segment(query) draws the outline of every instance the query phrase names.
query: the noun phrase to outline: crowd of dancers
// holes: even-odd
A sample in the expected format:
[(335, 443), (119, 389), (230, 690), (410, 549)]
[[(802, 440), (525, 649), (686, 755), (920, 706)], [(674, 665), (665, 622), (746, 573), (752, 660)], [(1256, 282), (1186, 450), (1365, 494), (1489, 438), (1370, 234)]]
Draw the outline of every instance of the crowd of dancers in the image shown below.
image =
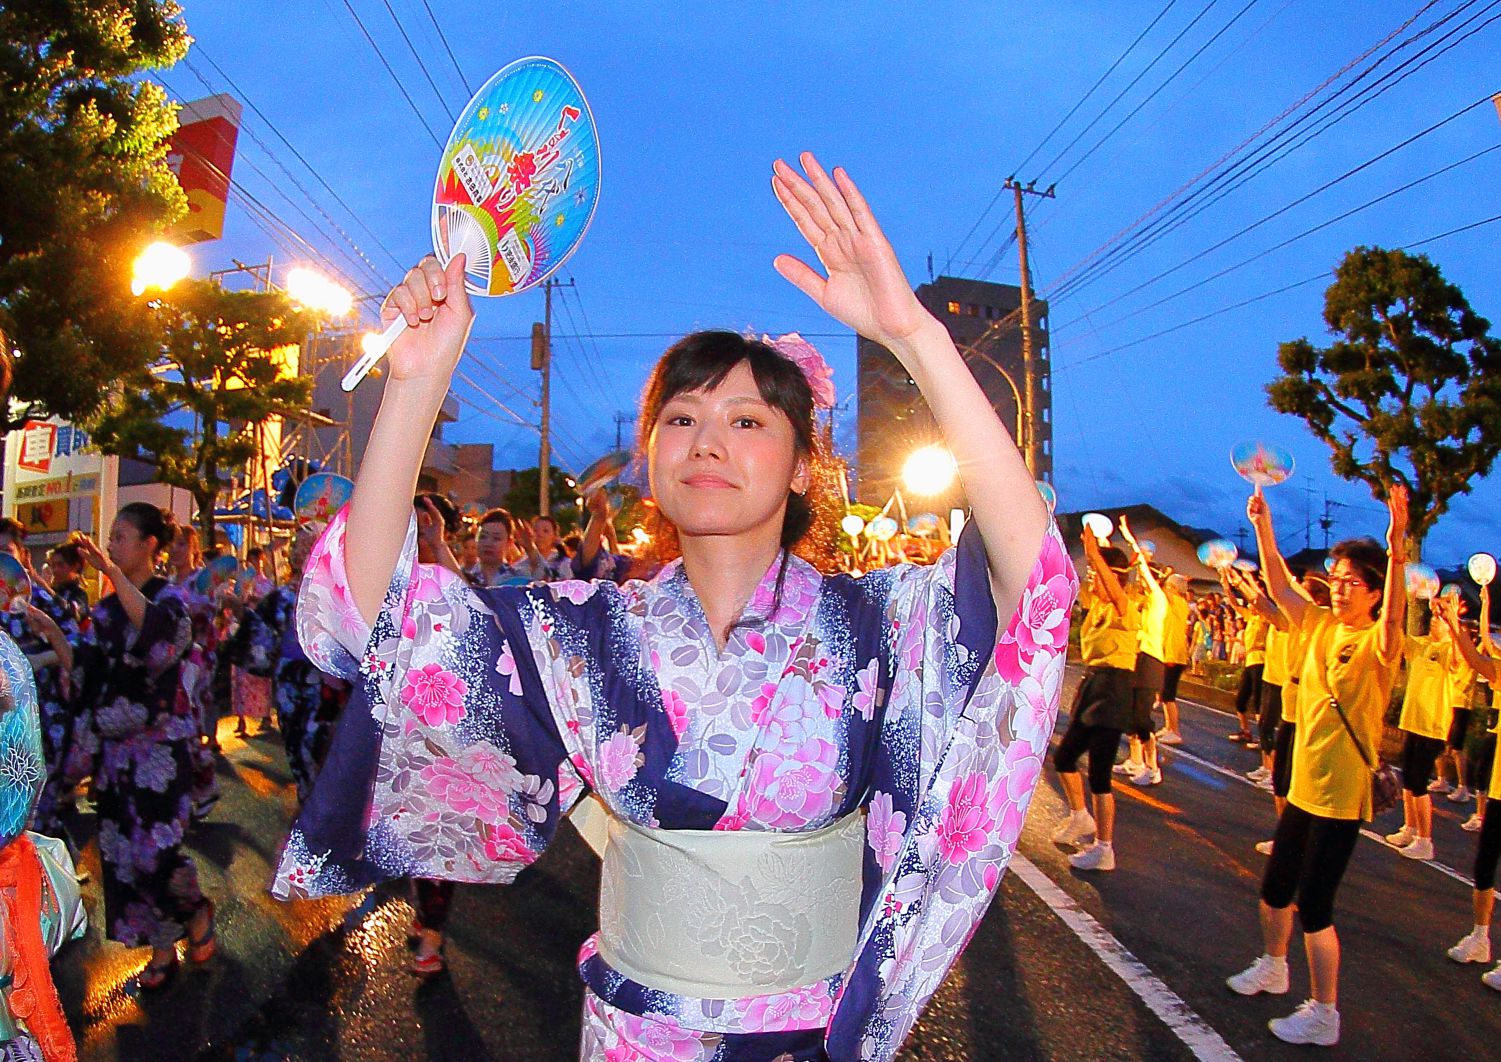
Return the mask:
[[(1246, 506), (1260, 555), (1259, 573), (1221, 569), (1221, 598), (1241, 622), (1246, 656), (1234, 707), (1240, 727), (1226, 737), (1259, 753), (1260, 761), (1246, 776), (1274, 797), (1275, 834), (1255, 847), (1268, 858), (1261, 885), (1262, 956), (1227, 982), (1233, 991), (1246, 995), (1289, 992), (1288, 950), (1295, 919), (1304, 931), (1311, 997), (1292, 1014), (1269, 1023), (1275, 1036), (1293, 1043), (1332, 1045), (1339, 1040), (1339, 945), (1333, 922), (1335, 897), (1364, 822), (1372, 818), (1383, 792), (1382, 745), (1389, 706), (1405, 662), (1406, 678), (1398, 720), (1402, 827), (1385, 838), (1406, 859), (1432, 860), (1433, 796), (1477, 805), (1462, 827), (1479, 835), (1474, 867), (1474, 925), (1447, 954), (1457, 962), (1489, 963), (1493, 956), (1489, 933), (1501, 839), (1501, 765), (1496, 764), (1497, 714), (1489, 699), (1501, 654), (1491, 638), (1489, 596), (1482, 590), (1478, 623), (1467, 623), (1462, 596), (1451, 591), (1424, 602), (1409, 598), (1406, 580), (1407, 491), (1398, 485), (1388, 493), (1390, 525), (1385, 546), (1371, 539), (1350, 539), (1332, 548), (1328, 570), (1293, 572), (1278, 549), (1269, 505), (1258, 489)], [(1053, 761), (1070, 813), (1052, 835), (1057, 843), (1078, 848), (1069, 861), (1081, 871), (1112, 871), (1117, 861), (1112, 774), (1124, 774), (1137, 786), (1161, 782), (1157, 745), (1181, 743), (1176, 710), (1176, 680), (1188, 658), (1192, 606), (1182, 577), (1150, 563), (1123, 517), (1119, 528), (1126, 549), (1105, 544), (1086, 527), (1082, 543), (1089, 570), (1079, 600), (1079, 645), (1085, 672)], [(1500, 964), (1482, 974), (1483, 984), (1501, 991)], [(1129, 755), (1117, 765), (1121, 737), (1129, 738)], [(1155, 730), (1153, 707), (1161, 707), (1167, 725)], [(1419, 633), (1408, 633), (1408, 608), (1422, 612), (1412, 618)], [(1079, 769), (1084, 754), (1089, 756), (1087, 787)], [(1469, 741), (1473, 722), (1483, 730), (1479, 742)]]

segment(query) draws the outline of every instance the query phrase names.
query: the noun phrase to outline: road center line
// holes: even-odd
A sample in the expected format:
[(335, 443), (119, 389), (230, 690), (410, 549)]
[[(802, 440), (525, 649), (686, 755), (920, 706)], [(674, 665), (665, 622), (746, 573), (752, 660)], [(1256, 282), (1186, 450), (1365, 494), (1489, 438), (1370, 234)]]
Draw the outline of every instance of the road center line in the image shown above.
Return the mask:
[(1240, 1057), (1222, 1037), (1112, 934), (1025, 856), (1017, 851), (1011, 862), (1011, 869), (1110, 970), (1116, 974), (1198, 1059), (1208, 1062), (1239, 1062)]

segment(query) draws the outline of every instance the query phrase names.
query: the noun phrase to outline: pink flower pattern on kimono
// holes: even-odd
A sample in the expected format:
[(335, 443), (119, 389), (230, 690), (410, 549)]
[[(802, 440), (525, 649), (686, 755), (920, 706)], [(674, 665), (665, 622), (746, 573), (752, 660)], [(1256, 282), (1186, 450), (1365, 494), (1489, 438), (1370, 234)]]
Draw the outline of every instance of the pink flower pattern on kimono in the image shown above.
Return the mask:
[(1003, 777), (999, 780), (996, 799), (998, 824), (1004, 836), (1019, 836), (1030, 798), (1042, 770), (1042, 759), (1034, 747), (1024, 741), (1014, 741), (1005, 749)]
[(879, 660), (873, 659), (868, 665), (860, 670), (857, 675), (857, 688), (851, 705), (867, 720), (873, 719), (876, 703), (876, 694), (879, 681)]
[(684, 1028), (676, 1018), (662, 1014), (651, 1014), (644, 1016), (627, 1014), (622, 1016), (618, 1026), (622, 1043), (639, 1052), (635, 1057), (647, 1059), (653, 1062), (696, 1062), (703, 1057), (702, 1050), (703, 1045), (698, 1032)]
[(452, 672), (435, 663), (431, 663), (407, 673), (406, 683), (401, 692), (402, 703), (423, 720), (426, 725), (436, 727), (459, 722), (465, 715), (463, 698), (468, 689), (466, 683)]
[(485, 833), (484, 850), (488, 858), (498, 862), (520, 862), (528, 864), (534, 861), (537, 855), (527, 844), (523, 836), (507, 822), (501, 822), (487, 827)]
[(432, 795), (457, 814), (477, 817), (485, 821), (492, 821), (506, 817), (508, 809), (506, 794), (485, 784), (467, 772), (453, 759), (444, 758), (422, 769), (420, 776)]
[(958, 865), (983, 849), (990, 831), (995, 827), (995, 819), (989, 808), (989, 783), (985, 773), (977, 771), (964, 776), (955, 786), (953, 793), (941, 814), (937, 830), (938, 851), (947, 862)]
[(677, 691), (670, 689), (663, 689), (662, 694), (663, 708), (674, 735), (681, 740), (688, 727), (688, 710), (685, 700)]
[(509, 640), (502, 640), (499, 656), (495, 666), (497, 674), (509, 678), (508, 691), (514, 695), (520, 695), (522, 691), (522, 683), (516, 660), (512, 649)]
[(597, 755), (600, 780), (605, 788), (612, 791), (618, 791), (633, 779), (644, 760), (640, 753), (636, 738), (629, 731), (623, 730), (612, 735), (600, 744)]
[(901, 848), (906, 829), (906, 816), (904, 812), (894, 810), (892, 798), (888, 793), (877, 792), (872, 795), (867, 822), (867, 842), (872, 850), (877, 865), (884, 871), (890, 871), (894, 865)]
[(737, 811), (753, 821), (769, 828), (797, 829), (824, 822), (834, 808), (842, 782), (837, 770), (837, 748), (824, 738), (814, 738), (789, 755), (767, 751), (756, 754), (745, 791), (740, 796)]
[(827, 1023), (833, 1002), (826, 982), (818, 982), (789, 992), (751, 997), (740, 1002), (743, 1025), (748, 1032), (778, 1032), (819, 1027)]

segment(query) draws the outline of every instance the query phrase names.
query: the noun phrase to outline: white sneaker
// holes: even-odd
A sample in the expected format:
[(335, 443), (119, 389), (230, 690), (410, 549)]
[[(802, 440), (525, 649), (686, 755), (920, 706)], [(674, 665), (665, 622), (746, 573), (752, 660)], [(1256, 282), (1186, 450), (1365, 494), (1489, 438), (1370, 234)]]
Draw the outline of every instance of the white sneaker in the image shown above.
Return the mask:
[(1476, 928), (1447, 951), (1448, 958), (1461, 963), (1488, 963), (1491, 959), (1491, 944), (1488, 933)]
[(1086, 870), (1111, 871), (1115, 869), (1114, 845), (1097, 842), (1069, 857), (1070, 865), (1077, 869)]
[(1271, 774), (1270, 770), (1264, 766), (1257, 766), (1259, 767), (1245, 773), (1245, 777), (1252, 782), (1260, 782), (1269, 778)]
[(1481, 980), (1484, 985), (1501, 992), (1501, 962), (1496, 967), (1482, 975)]
[(1389, 844), (1402, 849), (1413, 842), (1415, 835), (1408, 826), (1405, 825), (1395, 832), (1385, 836), (1385, 840)]
[(1461, 824), (1461, 829), (1467, 832), (1478, 832), (1481, 828), (1483, 820), (1479, 813), (1475, 812)]
[(1308, 999), (1287, 1018), (1273, 1019), (1267, 1023), (1272, 1033), (1284, 1042), (1322, 1046), (1335, 1046), (1339, 1040), (1339, 1014), (1336, 1008)]
[(1139, 760), (1133, 760), (1128, 758), (1114, 765), (1112, 769), (1115, 774), (1132, 775), (1140, 772), (1144, 767), (1144, 763)]
[(1248, 969), (1228, 978), (1226, 983), (1231, 990), (1242, 995), (1251, 996), (1263, 993), (1279, 995), (1287, 993), (1290, 987), (1289, 968), (1285, 957), (1279, 960), (1263, 953)]
[(1272, 854), (1274, 843), (1272, 840), (1264, 840), (1266, 841), (1257, 842), (1254, 849), (1260, 854), (1268, 856)]
[(1180, 732), (1165, 728), (1157, 732), (1156, 736), (1159, 743), (1163, 745), (1174, 746), (1180, 745), (1184, 742)]
[(1430, 793), (1448, 793), (1453, 789), (1452, 785), (1442, 778), (1434, 778), (1428, 785), (1426, 790)]
[(1096, 829), (1095, 819), (1087, 812), (1072, 813), (1052, 834), (1053, 843), (1068, 845), (1076, 845), (1086, 837), (1093, 835)]
[(1416, 860), (1430, 860), (1434, 858), (1434, 846), (1431, 838), (1415, 838), (1411, 843), (1399, 849), (1399, 854), (1406, 858)]
[(1455, 803), (1467, 803), (1472, 799), (1473, 795), (1467, 786), (1462, 785), (1448, 794), (1446, 799)]
[(1141, 787), (1147, 787), (1162, 784), (1162, 774), (1161, 769), (1148, 769), (1144, 768), (1129, 778), (1131, 784)]
[(1275, 791), (1274, 785), (1270, 777), (1265, 777), (1255, 783), (1255, 787), (1259, 790), (1270, 793)]

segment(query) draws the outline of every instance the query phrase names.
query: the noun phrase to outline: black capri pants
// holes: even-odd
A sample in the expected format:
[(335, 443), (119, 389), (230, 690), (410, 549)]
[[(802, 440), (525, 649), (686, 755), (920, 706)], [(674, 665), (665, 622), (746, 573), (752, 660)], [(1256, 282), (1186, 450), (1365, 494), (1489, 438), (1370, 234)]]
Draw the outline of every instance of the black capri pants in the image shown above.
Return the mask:
[(1272, 753), (1275, 747), (1277, 733), (1281, 718), (1282, 686), (1267, 682), (1263, 679), (1260, 683), (1258, 726), (1258, 738), (1261, 751), (1265, 753)]
[(1132, 724), (1129, 733), (1143, 741), (1149, 740), (1153, 732), (1152, 706), (1154, 699), (1166, 685), (1166, 664), (1145, 652), (1137, 654), (1132, 682)]
[(1466, 760), (1467, 785), (1473, 790), (1484, 793), (1488, 787), (1497, 746), (1497, 734), (1488, 731), (1476, 747), (1476, 754)]
[(1453, 711), (1452, 719), (1447, 738), (1447, 749), (1462, 753), (1470, 726), (1471, 718), (1471, 709), (1466, 707), (1455, 707)]
[(1259, 706), (1263, 681), (1264, 664), (1247, 665), (1243, 669), (1236, 695), (1235, 710), (1238, 715), (1246, 717)]
[(1090, 792), (1096, 795), (1112, 793), (1112, 775), (1122, 733), (1117, 729), (1083, 723), (1074, 717), (1054, 754), (1054, 766), (1059, 773), (1077, 773), (1079, 758), (1087, 752), (1089, 761), (1088, 780)]
[(1501, 859), (1501, 806), (1501, 800), (1488, 800), (1481, 828), (1473, 874), (1475, 890), (1485, 892), (1495, 888), (1498, 863)]
[(1401, 756), (1401, 767), (1403, 778), (1403, 789), (1415, 796), (1426, 795), (1428, 784), (1438, 758), (1444, 752), (1445, 739), (1425, 737), (1405, 731)]
[(1277, 727), (1273, 756), (1272, 782), (1274, 796), (1285, 799), (1289, 793), (1292, 770), (1293, 749), (1297, 725), (1283, 721)]
[(1177, 699), (1179, 682), (1187, 667), (1187, 664), (1164, 665), (1164, 672), (1159, 694), (1161, 700), (1166, 703), (1174, 703)]
[(1282, 910), (1296, 901), (1300, 924), (1305, 934), (1315, 933), (1332, 926), (1335, 895), (1358, 840), (1361, 823), (1358, 819), (1343, 820), (1317, 816), (1289, 803), (1279, 818), (1272, 849), (1261, 887), (1261, 898), (1270, 908)]

